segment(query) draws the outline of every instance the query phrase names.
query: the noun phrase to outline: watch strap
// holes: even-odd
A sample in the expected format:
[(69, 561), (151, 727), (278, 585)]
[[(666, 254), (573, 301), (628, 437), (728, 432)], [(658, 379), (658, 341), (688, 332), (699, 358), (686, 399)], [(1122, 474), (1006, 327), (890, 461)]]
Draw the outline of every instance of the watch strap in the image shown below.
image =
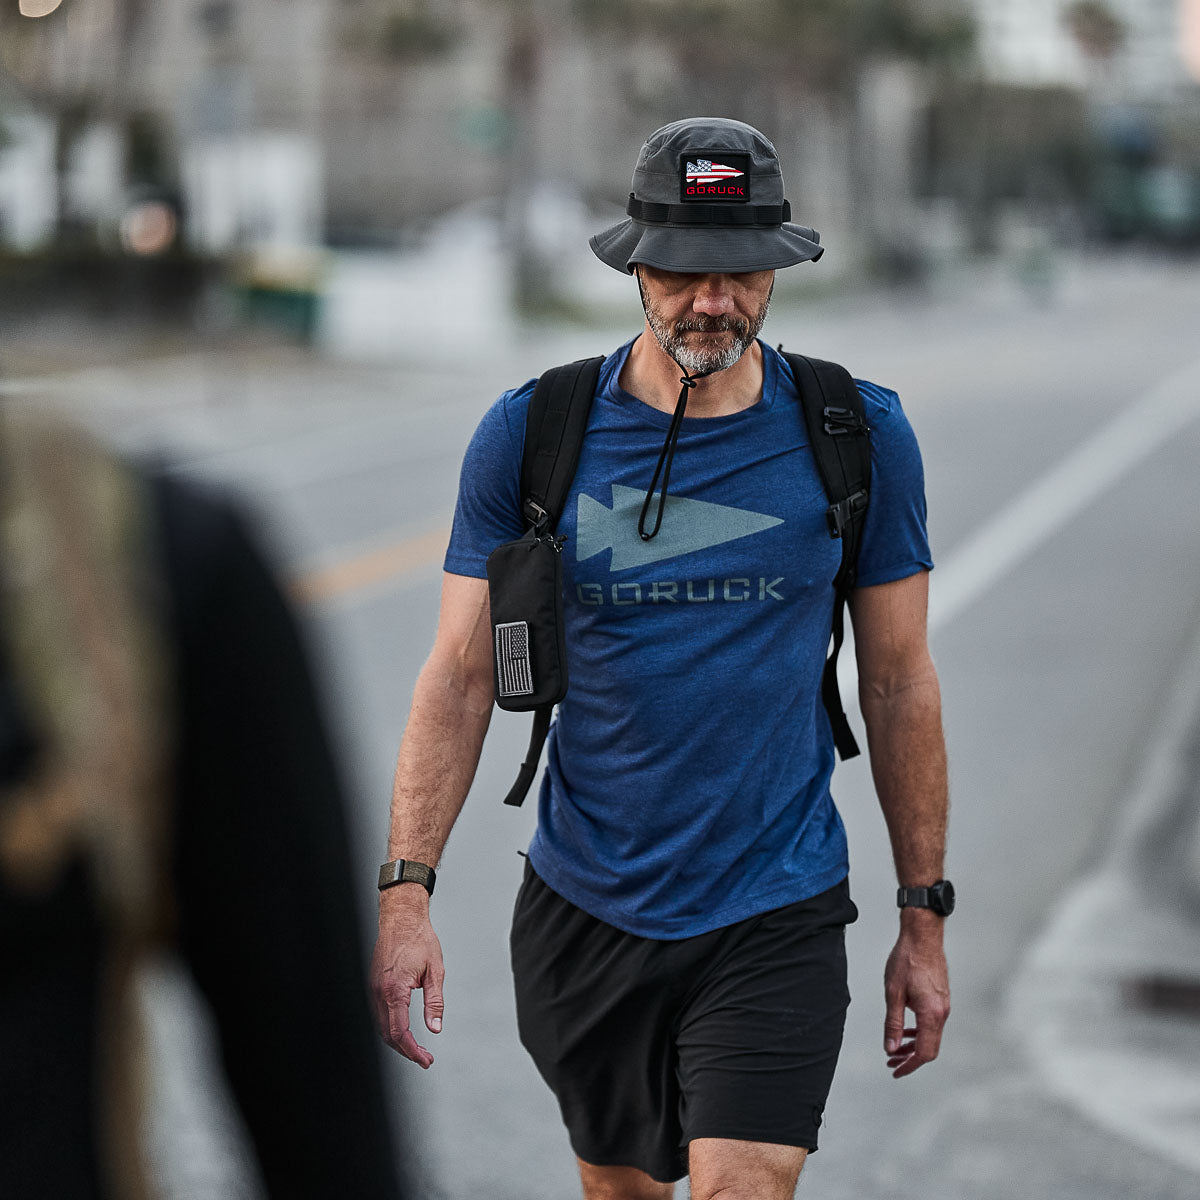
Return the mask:
[(377, 886), (380, 891), (399, 884), (409, 882), (418, 883), (424, 887), (431, 897), (436, 883), (436, 872), (434, 868), (426, 864), (411, 860), (398, 859), (384, 864), (380, 867)]
[(946, 879), (942, 879), (927, 887), (899, 887), (897, 894), (898, 907), (919, 907), (928, 909), (944, 918), (955, 910), (955, 891), (952, 883)]

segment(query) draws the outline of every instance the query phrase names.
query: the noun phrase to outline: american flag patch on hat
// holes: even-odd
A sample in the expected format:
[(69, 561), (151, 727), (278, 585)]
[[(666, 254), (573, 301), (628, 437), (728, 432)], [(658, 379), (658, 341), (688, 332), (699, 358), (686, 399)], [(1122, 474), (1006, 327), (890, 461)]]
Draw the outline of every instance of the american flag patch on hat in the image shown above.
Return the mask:
[(685, 201), (718, 202), (728, 201), (745, 202), (750, 199), (749, 190), (750, 155), (741, 153), (705, 151), (686, 154), (681, 159), (681, 199)]

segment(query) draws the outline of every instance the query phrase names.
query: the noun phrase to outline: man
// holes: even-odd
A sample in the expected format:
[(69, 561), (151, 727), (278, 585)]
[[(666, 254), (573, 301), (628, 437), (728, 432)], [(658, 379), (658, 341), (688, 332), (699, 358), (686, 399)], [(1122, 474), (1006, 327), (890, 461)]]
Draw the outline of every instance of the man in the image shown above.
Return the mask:
[[(841, 550), (826, 528), (826, 502), (787, 363), (758, 340), (777, 268), (820, 257), (818, 235), (789, 221), (775, 148), (758, 131), (733, 120), (681, 120), (654, 133), (640, 152), (627, 220), (591, 240), (605, 264), (636, 274), (646, 315), (643, 333), (604, 361), (573, 486), (560, 519), (570, 690), (551, 732), (535, 833), (514, 915), (512, 953), (521, 1039), (559, 1100), (588, 1200), (662, 1200), (686, 1172), (695, 1198), (791, 1198), (807, 1151), (814, 1150), (848, 1006), (843, 931), (858, 915), (848, 893), (845, 831), (828, 792), (835, 747), (820, 691)], [(947, 797), (939, 692), (924, 633), (929, 560), (920, 454), (894, 392), (859, 384), (871, 430), (872, 492), (850, 604), (873, 770), (902, 886), (925, 889), (941, 881)], [(464, 463), (434, 652), (420, 674), (395, 773), (391, 857), (435, 865), (471, 782), (493, 705), (486, 556), (521, 533), (520, 462), (532, 383), (504, 395), (479, 424)], [(443, 967), (424, 886), (408, 881), (383, 890), (373, 976), (380, 1024), (390, 1045), (425, 1068), (434, 1061), (408, 1028), (410, 991), (423, 987), (426, 1027), (441, 1029)], [(950, 1003), (939, 912), (905, 906), (886, 972), (885, 1053), (898, 1078), (935, 1057)]]

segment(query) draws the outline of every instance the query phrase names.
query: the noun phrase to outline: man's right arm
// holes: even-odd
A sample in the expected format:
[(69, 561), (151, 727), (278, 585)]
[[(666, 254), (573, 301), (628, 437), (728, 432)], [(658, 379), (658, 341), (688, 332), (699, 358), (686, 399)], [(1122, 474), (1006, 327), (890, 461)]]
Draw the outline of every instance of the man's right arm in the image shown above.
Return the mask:
[[(444, 575), (441, 608), (435, 647), (417, 679), (410, 715), (399, 752), (394, 782), (388, 857), (415, 860), (435, 867), (472, 783), (491, 716), (494, 692), (488, 581), (449, 573)], [(425, 1024), (432, 1033), (440, 1032), (443, 1009), (442, 983), (444, 975), (441, 948), (430, 921), (429, 896), (420, 884), (402, 883), (380, 892), (379, 932), (371, 972), (378, 1024), (386, 1042), (400, 1053), (428, 1069), (434, 1057), (417, 1043), (409, 1027), (409, 1001), (413, 989), (423, 989)]]

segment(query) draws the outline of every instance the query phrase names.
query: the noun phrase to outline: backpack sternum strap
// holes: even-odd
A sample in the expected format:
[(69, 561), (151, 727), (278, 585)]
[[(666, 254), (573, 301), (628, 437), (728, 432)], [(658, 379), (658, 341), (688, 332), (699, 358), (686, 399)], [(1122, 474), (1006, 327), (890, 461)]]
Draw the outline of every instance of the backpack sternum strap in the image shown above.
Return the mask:
[(853, 494), (831, 505), (826, 514), (831, 538), (842, 538), (858, 519), (865, 516), (869, 498), (868, 492), (861, 489)]

